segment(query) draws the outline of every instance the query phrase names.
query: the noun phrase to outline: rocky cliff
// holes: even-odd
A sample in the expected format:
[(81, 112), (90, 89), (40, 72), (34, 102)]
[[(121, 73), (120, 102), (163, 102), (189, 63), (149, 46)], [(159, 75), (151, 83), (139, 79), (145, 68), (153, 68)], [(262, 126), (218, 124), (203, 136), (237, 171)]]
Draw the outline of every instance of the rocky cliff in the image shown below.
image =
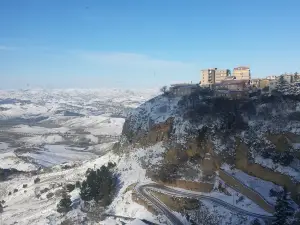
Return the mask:
[(147, 146), (163, 141), (168, 150), (165, 155), (165, 165), (160, 166), (172, 173), (176, 173), (179, 177), (183, 175), (184, 168), (196, 168), (191, 174), (200, 173), (203, 178), (210, 179), (213, 171), (218, 169), (222, 164), (226, 163), (249, 174), (282, 186), (286, 185), (291, 192), (294, 200), (299, 202), (300, 184), (300, 99), (299, 94), (279, 93), (270, 94), (252, 93), (249, 99), (232, 100), (213, 97), (211, 92), (206, 90), (199, 90), (198, 92), (181, 98), (164, 95), (155, 97), (134, 110), (126, 120), (123, 128), (121, 145), (130, 145)]

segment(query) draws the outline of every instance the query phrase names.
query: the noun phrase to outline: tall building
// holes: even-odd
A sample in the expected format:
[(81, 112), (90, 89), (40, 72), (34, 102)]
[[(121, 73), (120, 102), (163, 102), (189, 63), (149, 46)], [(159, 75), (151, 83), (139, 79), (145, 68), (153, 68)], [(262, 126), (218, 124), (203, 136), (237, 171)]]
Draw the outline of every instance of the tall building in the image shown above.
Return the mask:
[(215, 83), (219, 83), (227, 78), (230, 74), (230, 70), (228, 69), (219, 69), (215, 70)]
[(245, 66), (240, 66), (242, 67), (237, 67), (233, 69), (233, 76), (237, 77), (236, 78), (236, 80), (250, 80), (251, 78), (250, 68)]
[(206, 69), (201, 71), (202, 75), (202, 80), (201, 84), (204, 85), (208, 85), (212, 84), (219, 83), (224, 80), (228, 75), (229, 77), (230, 71), (229, 69), (225, 69), (209, 68), (211, 69)]
[(201, 70), (202, 78), (201, 85), (210, 85), (215, 83), (215, 72), (217, 68), (213, 68), (209, 69)]

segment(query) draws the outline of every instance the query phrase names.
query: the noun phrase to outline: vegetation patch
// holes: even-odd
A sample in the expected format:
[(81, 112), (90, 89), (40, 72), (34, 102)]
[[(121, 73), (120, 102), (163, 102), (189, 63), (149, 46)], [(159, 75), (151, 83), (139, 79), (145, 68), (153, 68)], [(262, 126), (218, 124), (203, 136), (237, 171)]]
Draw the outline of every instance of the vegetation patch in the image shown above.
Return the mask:
[(93, 200), (97, 203), (100, 202), (105, 206), (111, 203), (114, 194), (116, 190), (117, 178), (113, 173), (111, 170), (115, 165), (116, 164), (109, 163), (108, 166), (103, 166), (99, 169), (95, 170), (91, 169), (88, 169), (86, 173), (86, 180), (83, 181), (81, 186), (80, 193), (81, 199), (88, 202)]
[(178, 212), (182, 212), (185, 210), (191, 210), (198, 209), (200, 205), (198, 200), (186, 198), (180, 198), (167, 195), (159, 192), (153, 191), (151, 191), (152, 194), (160, 200), (168, 207), (173, 210)]

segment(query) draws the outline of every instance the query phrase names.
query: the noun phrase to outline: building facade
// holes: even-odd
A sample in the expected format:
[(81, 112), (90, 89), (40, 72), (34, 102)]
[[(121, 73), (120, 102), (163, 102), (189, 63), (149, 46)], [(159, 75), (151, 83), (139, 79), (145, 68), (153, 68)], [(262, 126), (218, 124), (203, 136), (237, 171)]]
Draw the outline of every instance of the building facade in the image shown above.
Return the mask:
[(209, 68), (210, 69), (201, 70), (202, 79), (201, 82), (202, 85), (211, 85), (217, 83), (219, 83), (226, 79), (230, 74), (230, 70), (229, 69), (225, 69)]
[(261, 79), (260, 81), (259, 88), (262, 89), (269, 86), (270, 85), (270, 81), (272, 80), (276, 80), (274, 79)]
[(177, 96), (184, 96), (189, 95), (194, 92), (198, 90), (201, 87), (197, 84), (173, 84), (172, 86), (171, 84), (169, 91), (172, 95)]
[(249, 67), (241, 66), (242, 67), (237, 67), (233, 69), (233, 76), (237, 77), (236, 78), (236, 80), (250, 80), (251, 78), (251, 74), (250, 69)]
[(230, 77), (230, 70), (228, 69), (218, 69), (216, 70), (215, 71), (215, 83), (219, 83), (226, 79), (229, 75)]
[(215, 96), (218, 97), (224, 97), (228, 98), (233, 99), (247, 98), (249, 96), (246, 82), (243, 80), (225, 80), (218, 84), (215, 84), (214, 86), (215, 92)]
[(201, 85), (210, 85), (215, 83), (215, 74), (216, 68), (209, 68), (211, 69), (207, 69), (201, 70), (202, 79), (201, 81)]

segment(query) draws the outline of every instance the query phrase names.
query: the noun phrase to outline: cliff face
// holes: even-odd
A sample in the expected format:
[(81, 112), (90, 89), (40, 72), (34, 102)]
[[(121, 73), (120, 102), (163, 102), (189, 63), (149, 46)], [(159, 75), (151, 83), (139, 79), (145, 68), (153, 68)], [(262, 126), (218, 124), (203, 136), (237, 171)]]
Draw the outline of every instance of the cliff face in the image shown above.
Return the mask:
[[(138, 107), (126, 120), (123, 130), (123, 145), (136, 145), (147, 146), (163, 141), (169, 150), (166, 155), (168, 164), (185, 165), (192, 162), (201, 165), (208, 175), (210, 170), (218, 169), (223, 163), (227, 163), (247, 173), (281, 185), (287, 184), (295, 199), (299, 196), (300, 168), (300, 101), (298, 95), (263, 95), (259, 94), (246, 100), (231, 100), (219, 98), (214, 98), (208, 93), (199, 92), (183, 98), (178, 98), (167, 96), (158, 96)], [(208, 152), (210, 160), (207, 161)]]

